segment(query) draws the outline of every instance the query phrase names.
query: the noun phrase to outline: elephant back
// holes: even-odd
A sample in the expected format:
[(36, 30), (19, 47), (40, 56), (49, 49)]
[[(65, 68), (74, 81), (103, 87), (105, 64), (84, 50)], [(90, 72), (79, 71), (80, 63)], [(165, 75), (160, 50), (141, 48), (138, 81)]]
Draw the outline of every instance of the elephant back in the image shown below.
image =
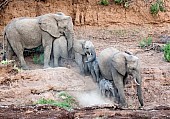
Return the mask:
[(107, 48), (101, 51), (98, 56), (98, 62), (101, 73), (103, 77), (109, 80), (112, 80), (111, 75), (110, 64), (111, 66), (111, 60), (114, 54), (118, 52), (120, 52), (120, 51), (112, 47), (108, 47), (110, 48)]

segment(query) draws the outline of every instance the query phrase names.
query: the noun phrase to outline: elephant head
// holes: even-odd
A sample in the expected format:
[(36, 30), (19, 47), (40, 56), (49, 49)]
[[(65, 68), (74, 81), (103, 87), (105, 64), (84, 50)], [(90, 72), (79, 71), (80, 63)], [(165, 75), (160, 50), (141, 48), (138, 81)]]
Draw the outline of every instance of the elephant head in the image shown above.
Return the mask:
[(85, 54), (90, 54), (91, 56), (91, 58), (87, 59), (89, 60), (85, 62), (88, 62), (86, 63), (94, 61), (96, 59), (96, 55), (95, 48), (92, 42), (90, 41), (86, 41), (84, 44), (84, 50)]
[(63, 13), (61, 12), (59, 12), (55, 14), (47, 14), (40, 16), (38, 23), (40, 24), (40, 28), (44, 31), (48, 32), (51, 35), (56, 38), (58, 38), (63, 35), (65, 35), (68, 43), (68, 51), (73, 47), (74, 35), (73, 25), (72, 18), (69, 16), (67, 16)]
[(128, 74), (133, 76), (133, 78), (134, 78), (137, 85), (137, 91), (138, 99), (142, 107), (143, 105), (142, 91), (141, 88), (141, 76), (139, 62), (139, 58), (135, 56), (130, 53), (122, 52), (118, 52), (113, 56), (112, 60), (112, 64), (117, 71), (118, 73), (124, 77)]
[(66, 16), (66, 15), (60, 12), (57, 13), (55, 18), (57, 19), (58, 23), (57, 22), (59, 29), (60, 33), (64, 33), (64, 34), (66, 37), (68, 44), (68, 51), (73, 47), (74, 37), (74, 32), (72, 18), (70, 16)]

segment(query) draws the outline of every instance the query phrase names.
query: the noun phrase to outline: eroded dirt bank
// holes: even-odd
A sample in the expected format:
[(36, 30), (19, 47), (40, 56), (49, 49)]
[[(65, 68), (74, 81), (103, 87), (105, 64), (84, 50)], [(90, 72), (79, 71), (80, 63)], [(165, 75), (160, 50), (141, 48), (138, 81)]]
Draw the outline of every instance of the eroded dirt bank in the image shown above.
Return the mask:
[(6, 24), (12, 19), (18, 17), (33, 17), (47, 13), (55, 13), (59, 11), (63, 12), (67, 15), (71, 15), (76, 26), (78, 25), (103, 26), (109, 26), (115, 24), (122, 24), (120, 25), (129, 24), (134, 24), (138, 25), (149, 24), (157, 24), (162, 25), (170, 22), (170, 3), (168, 0), (164, 0), (166, 11), (167, 12), (159, 12), (157, 16), (152, 16), (150, 13), (150, 6), (157, 0), (134, 0), (130, 2), (129, 8), (125, 9), (123, 6), (117, 5), (111, 0), (109, 6), (105, 6), (99, 5), (99, 0), (57, 0), (59, 1), (51, 0), (28, 0), (30, 1), (24, 0), (3, 0), (8, 2), (6, 3), (9, 3), (3, 7), (0, 11), (0, 31), (2, 32), (3, 29)]

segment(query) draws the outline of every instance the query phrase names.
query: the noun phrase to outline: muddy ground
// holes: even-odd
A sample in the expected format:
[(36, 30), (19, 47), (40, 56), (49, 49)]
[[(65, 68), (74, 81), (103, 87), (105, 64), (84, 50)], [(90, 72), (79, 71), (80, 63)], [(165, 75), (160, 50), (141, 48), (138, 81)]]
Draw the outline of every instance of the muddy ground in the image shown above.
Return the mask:
[[(130, 80), (129, 81), (125, 88), (126, 96), (128, 104), (128, 109), (122, 109), (116, 106), (112, 101), (101, 96), (98, 90), (98, 85), (92, 81), (91, 76), (84, 76), (80, 75), (76, 63), (73, 61), (64, 61), (64, 67), (56, 68), (42, 69), (42, 65), (34, 64), (32, 60), (33, 56), (27, 57), (26, 60), (28, 63), (28, 65), (33, 69), (29, 71), (19, 71), (19, 74), (11, 66), (1, 66), (0, 71), (0, 106), (0, 118), (8, 119), (17, 118), (62, 118), (60, 119), (69, 118), (100, 118), (104, 119), (109, 118), (153, 118), (166, 119), (170, 118), (170, 64), (164, 60), (162, 52), (158, 52), (153, 50), (145, 50), (138, 47), (141, 40), (149, 36), (152, 37), (153, 41), (159, 43), (161, 35), (168, 35), (169, 28), (165, 24), (165, 27), (161, 26), (148, 26), (119, 25), (109, 27), (75, 27), (76, 39), (90, 39), (94, 44), (98, 55), (100, 51), (108, 47), (114, 47), (122, 51), (130, 51), (140, 58), (141, 63), (142, 79), (143, 77), (142, 85), (144, 101), (144, 107), (139, 110), (139, 103), (136, 96), (136, 88), (134, 82)], [(58, 92), (65, 91), (74, 97), (78, 104), (75, 109), (69, 112), (63, 109), (54, 106), (42, 105), (35, 105), (36, 101), (42, 98), (49, 99), (58, 100)]]

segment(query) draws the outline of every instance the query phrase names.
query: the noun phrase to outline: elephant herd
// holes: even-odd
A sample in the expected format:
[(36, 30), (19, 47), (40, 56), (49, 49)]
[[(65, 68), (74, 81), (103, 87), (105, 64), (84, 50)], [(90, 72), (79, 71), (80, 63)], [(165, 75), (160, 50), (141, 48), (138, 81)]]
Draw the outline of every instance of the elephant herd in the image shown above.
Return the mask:
[[(95, 47), (91, 41), (81, 40), (75, 40), (74, 36), (74, 32), (72, 18), (68, 16), (61, 12), (57, 12), (56, 14), (51, 14), (51, 13), (43, 15), (36, 17), (23, 17), (14, 19), (5, 27), (4, 32), (4, 42), (7, 41), (6, 54), (6, 59), (11, 59), (14, 54), (18, 57), (22, 69), (29, 69), (24, 59), (23, 53), (25, 49), (30, 49), (35, 48), (42, 45), (44, 50), (44, 68), (50, 67), (50, 60), (54, 61), (53, 62), (53, 67), (58, 67), (60, 58), (68, 59), (70, 58), (75, 60), (79, 67), (82, 74), (90, 73), (95, 82), (98, 82), (100, 86), (101, 92), (107, 90), (108, 87), (112, 87), (112, 94), (115, 98), (118, 103), (122, 106), (127, 106), (124, 90), (125, 83), (128, 75), (132, 75), (136, 83), (137, 91), (137, 95), (141, 106), (143, 106), (143, 102), (141, 84), (141, 78), (139, 58), (128, 52), (122, 52), (114, 48), (110, 47), (105, 49), (99, 53), (98, 57), (96, 57)], [(5, 42), (4, 45), (5, 50)]]

